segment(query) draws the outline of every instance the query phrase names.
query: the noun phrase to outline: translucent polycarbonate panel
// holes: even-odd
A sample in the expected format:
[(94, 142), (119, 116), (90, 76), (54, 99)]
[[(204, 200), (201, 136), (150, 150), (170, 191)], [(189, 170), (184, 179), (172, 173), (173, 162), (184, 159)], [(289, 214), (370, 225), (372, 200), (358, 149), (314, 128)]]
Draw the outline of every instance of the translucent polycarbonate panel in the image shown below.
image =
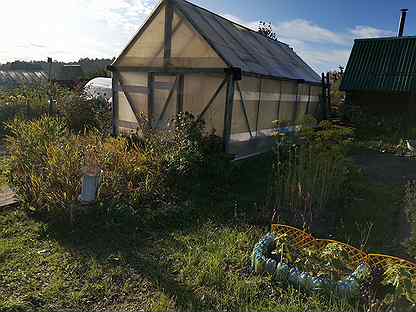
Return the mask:
[(308, 114), (313, 116), (318, 119), (322, 118), (321, 113), (321, 100), (322, 88), (319, 86), (312, 86), (311, 89), (311, 101), (308, 108)]
[[(184, 77), (184, 86), (183, 111), (191, 113), (195, 116), (199, 116), (211, 100), (218, 89), (224, 80), (225, 76), (215, 75), (186, 74)], [(205, 113), (202, 118), (205, 122), (205, 127), (208, 133), (223, 136), (224, 126), (224, 120), (226, 97), (226, 92), (227, 84), (224, 84), (221, 90), (218, 94)]]
[(282, 81), (282, 95), (280, 103), (279, 116), (279, 122), (287, 122), (291, 124), (294, 122), (294, 118), (296, 118), (296, 113), (297, 87), (297, 83), (292, 81)]
[(118, 61), (118, 66), (163, 66), (164, 58), (164, 39), (165, 17), (165, 6), (160, 11), (142, 33), (133, 43), (127, 51)]
[(147, 118), (148, 112), (148, 74), (140, 72), (120, 72), (120, 84), (119, 89), (124, 91), (130, 100), (130, 104), (134, 106), (135, 111)]
[(130, 85), (147, 86), (148, 80), (148, 75), (146, 72), (126, 71), (123, 71), (119, 72), (120, 76), (120, 80), (122, 80), (125, 84)]
[(296, 121), (301, 122), (306, 114), (306, 110), (307, 110), (310, 99), (309, 92), (309, 85), (305, 84), (299, 84), (298, 87), (297, 106)]
[(261, 95), (261, 99), (259, 111), (258, 126), (257, 135), (270, 135), (273, 133), (275, 126), (275, 122), (278, 118), (278, 107), (280, 96), (280, 81), (267, 79), (263, 79), (262, 82)]
[(153, 111), (152, 122), (153, 126), (157, 128), (167, 128), (170, 126), (173, 119), (177, 113), (177, 76), (171, 76), (155, 75), (153, 85), (153, 95), (154, 93), (153, 102), (153, 106), (152, 113)]
[(118, 121), (132, 123), (137, 123), (137, 119), (133, 111), (127, 98), (124, 93), (125, 92), (118, 92)]
[(176, 67), (197, 68), (223, 68), (227, 66), (214, 50), (210, 47), (208, 43), (192, 26), (188, 21), (180, 16), (175, 11), (173, 21), (172, 38), (171, 59), (170, 64)]
[[(237, 82), (234, 100), (231, 137), (229, 147), (229, 152), (238, 158), (254, 154), (261, 153), (270, 149), (275, 142), (272, 136), (276, 127), (276, 120), (283, 121), (283, 124), (290, 126), (297, 124), (298, 118), (302, 118), (305, 114), (308, 103), (312, 109), (316, 108), (319, 98), (319, 87), (311, 86), (310, 91), (311, 96), (309, 98), (309, 84), (298, 84), (297, 81), (284, 81), (268, 79), (261, 79), (250, 77), (244, 77), (241, 81)], [(238, 90), (239, 84), (244, 101), (251, 130), (252, 136), (250, 136), (241, 103), (242, 103), (240, 94)]]
[[(260, 94), (259, 92), (260, 88), (260, 79), (251, 77), (244, 76), (241, 81), (236, 82), (234, 98), (233, 112), (231, 130), (231, 140), (243, 141), (250, 139), (250, 134), (248, 130), (247, 123), (243, 108), (243, 102), (246, 111), (248, 123), (250, 127), (253, 136), (255, 136), (257, 122)], [(240, 87), (241, 93), (240, 95), (238, 86)], [(241, 96), (243, 97), (243, 101), (241, 100)]]

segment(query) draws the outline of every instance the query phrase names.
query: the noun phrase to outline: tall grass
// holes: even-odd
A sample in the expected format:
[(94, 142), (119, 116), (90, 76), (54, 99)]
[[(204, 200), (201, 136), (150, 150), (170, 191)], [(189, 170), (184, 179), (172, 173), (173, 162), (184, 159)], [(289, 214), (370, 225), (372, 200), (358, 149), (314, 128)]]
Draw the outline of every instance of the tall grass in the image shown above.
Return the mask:
[(230, 162), (220, 153), (213, 156), (216, 150), (211, 138), (206, 138), (203, 134), (203, 127), (197, 124), (192, 116), (178, 116), (175, 127), (168, 131), (152, 131), (139, 138), (111, 138), (96, 130), (80, 134), (76, 133), (64, 118), (44, 117), (34, 121), (16, 120), (8, 124), (9, 135), (5, 141), (10, 154), (9, 165), (9, 181), (15, 188), (24, 206), (36, 212), (49, 215), (54, 218), (72, 216), (74, 209), (82, 211), (78, 199), (81, 189), (81, 178), (92, 163), (101, 172), (102, 180), (97, 200), (97, 206), (109, 203), (111, 208), (121, 209), (126, 213), (147, 210), (150, 214), (174, 207), (179, 202), (189, 198), (189, 193), (199, 187), (203, 187), (201, 183), (192, 183), (199, 180), (199, 175), (208, 169)]
[(405, 188), (405, 195), (404, 202), (407, 215), (410, 226), (410, 237), (407, 243), (409, 252), (412, 256), (416, 258), (416, 181), (409, 181)]
[(319, 223), (328, 218), (328, 212), (329, 204), (341, 199), (343, 186), (346, 180), (348, 164), (345, 154), (345, 139), (350, 135), (350, 131), (332, 126), (323, 124), (323, 128), (318, 131), (307, 129), (294, 136), (278, 135), (278, 141), (275, 150), (275, 160), (273, 166), (273, 174), (271, 190), (275, 213), (291, 223), (300, 226), (311, 226), (315, 223)]
[(293, 223), (304, 225), (312, 225), (315, 218), (323, 217), (328, 204), (340, 191), (344, 181), (345, 168), (344, 159), (336, 155), (326, 154), (328, 155), (317, 154), (313, 146), (289, 146), (284, 148), (278, 147), (276, 153), (276, 159), (273, 170), (273, 191), (275, 195), (274, 202), (275, 209), (279, 212), (287, 213)]

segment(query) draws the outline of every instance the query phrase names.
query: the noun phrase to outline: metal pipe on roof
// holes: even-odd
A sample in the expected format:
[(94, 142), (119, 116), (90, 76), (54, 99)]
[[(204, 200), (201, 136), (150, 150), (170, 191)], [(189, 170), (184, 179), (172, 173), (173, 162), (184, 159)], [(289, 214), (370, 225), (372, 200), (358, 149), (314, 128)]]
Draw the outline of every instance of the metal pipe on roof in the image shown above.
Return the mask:
[(404, 32), (404, 30), (408, 9), (401, 9), (401, 15), (399, 27), (398, 33), (398, 37), (402, 37)]

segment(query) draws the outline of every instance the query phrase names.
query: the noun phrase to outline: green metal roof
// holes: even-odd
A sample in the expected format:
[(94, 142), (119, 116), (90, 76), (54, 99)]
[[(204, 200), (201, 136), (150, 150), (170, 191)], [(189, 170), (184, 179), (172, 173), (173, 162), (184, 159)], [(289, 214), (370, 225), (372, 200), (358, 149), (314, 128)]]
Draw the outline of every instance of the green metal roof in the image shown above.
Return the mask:
[(403, 92), (416, 91), (416, 37), (392, 37), (388, 38), (364, 39), (356, 39), (351, 53), (340, 88), (344, 91), (365, 90), (380, 91)]

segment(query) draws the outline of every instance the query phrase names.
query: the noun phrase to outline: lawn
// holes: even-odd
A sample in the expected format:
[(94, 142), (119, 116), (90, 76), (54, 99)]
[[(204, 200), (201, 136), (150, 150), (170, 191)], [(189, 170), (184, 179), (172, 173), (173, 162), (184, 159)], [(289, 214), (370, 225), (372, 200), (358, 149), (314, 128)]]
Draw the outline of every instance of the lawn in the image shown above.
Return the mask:
[[(5, 210), (0, 212), (0, 311), (70, 310), (159, 311), (177, 310), (258, 311), (348, 311), (365, 310), (356, 303), (351, 304), (335, 298), (311, 297), (292, 289), (286, 289), (274, 283), (269, 276), (257, 276), (251, 273), (249, 267), (249, 256), (256, 241), (269, 230), (270, 218), (262, 215), (262, 208), (267, 201), (269, 172), (271, 157), (266, 155), (237, 164), (235, 176), (226, 192), (214, 200), (204, 193), (196, 194), (189, 205), (171, 212), (167, 215), (156, 215), (142, 224), (131, 223), (120, 220), (120, 216), (104, 217), (105, 209), (87, 217), (75, 228), (44, 223), (20, 210)], [(400, 208), (397, 201), (401, 191), (399, 185), (393, 193), (388, 185), (370, 184), (368, 177), (362, 176), (356, 190), (360, 196), (352, 198), (350, 211), (345, 213), (343, 223), (338, 227), (336, 236), (357, 244), (363, 239), (356, 227), (370, 222), (374, 224), (368, 240), (368, 247), (374, 251), (387, 250), (392, 241), (389, 236), (397, 226), (392, 217)]]
[(145, 230), (106, 225), (97, 221), (93, 226), (73, 231), (66, 229), (52, 229), (19, 211), (3, 211), (0, 216), (0, 298), (3, 298), (0, 307), (1, 311), (52, 310), (66, 309), (77, 310), (106, 310), (127, 311), (146, 310), (155, 311), (178, 310), (233, 310), (294, 311), (314, 310), (319, 311), (352, 310), (346, 303), (318, 297), (309, 298), (293, 289), (284, 290), (272, 284), (270, 278), (252, 275), (249, 271), (249, 255), (253, 245), (267, 229), (244, 225), (220, 225), (210, 222), (175, 231), (168, 227), (165, 231), (149, 232)]

